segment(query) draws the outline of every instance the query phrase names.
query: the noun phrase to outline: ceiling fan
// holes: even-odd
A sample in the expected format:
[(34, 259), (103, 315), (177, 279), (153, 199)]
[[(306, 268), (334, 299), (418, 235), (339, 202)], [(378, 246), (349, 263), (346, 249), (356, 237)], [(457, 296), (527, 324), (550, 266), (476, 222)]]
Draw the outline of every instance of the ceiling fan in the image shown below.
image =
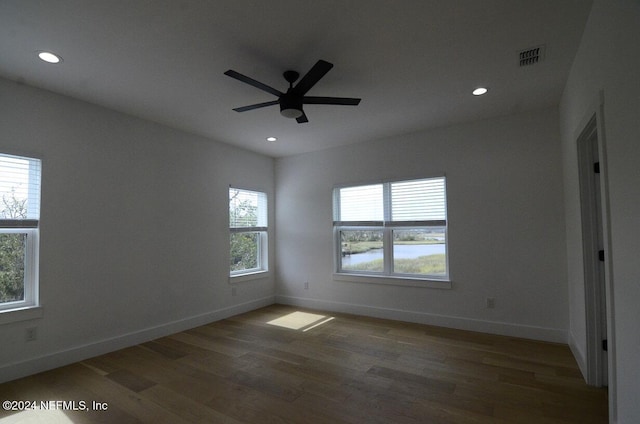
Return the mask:
[(346, 105), (356, 106), (362, 100), (358, 98), (326, 97), (304, 96), (333, 66), (333, 64), (320, 59), (294, 87), (293, 83), (299, 79), (299, 73), (295, 71), (289, 70), (283, 73), (284, 78), (289, 84), (288, 90), (284, 93), (258, 81), (232, 70), (228, 70), (224, 74), (269, 93), (278, 97), (278, 99), (271, 101), (232, 109), (237, 112), (242, 112), (278, 104), (282, 115), (288, 118), (295, 118), (298, 123), (305, 123), (309, 121), (303, 109), (303, 104)]

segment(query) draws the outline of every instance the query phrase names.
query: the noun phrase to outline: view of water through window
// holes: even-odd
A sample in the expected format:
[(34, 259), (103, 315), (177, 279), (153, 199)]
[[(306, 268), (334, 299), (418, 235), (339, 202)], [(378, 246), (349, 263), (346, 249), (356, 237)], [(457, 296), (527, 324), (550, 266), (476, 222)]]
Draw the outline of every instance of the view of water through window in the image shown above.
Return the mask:
[[(406, 244), (394, 243), (393, 249), (394, 261), (394, 271), (398, 273), (413, 274), (422, 274), (426, 272), (437, 275), (440, 274), (444, 275), (446, 270), (446, 246), (444, 240), (423, 244)], [(359, 252), (360, 249), (353, 248), (354, 243), (349, 243), (344, 245), (342, 261), (342, 270), (381, 272), (383, 271), (384, 252), (382, 247), (378, 248), (373, 248)]]
[[(445, 253), (445, 244), (430, 244), (428, 245), (398, 245), (394, 246), (394, 258), (397, 259), (403, 258), (407, 259), (412, 258), (416, 258), (422, 256)], [(354, 265), (383, 259), (383, 248), (379, 249), (373, 249), (366, 252), (345, 256), (342, 261), (343, 267), (347, 269)]]

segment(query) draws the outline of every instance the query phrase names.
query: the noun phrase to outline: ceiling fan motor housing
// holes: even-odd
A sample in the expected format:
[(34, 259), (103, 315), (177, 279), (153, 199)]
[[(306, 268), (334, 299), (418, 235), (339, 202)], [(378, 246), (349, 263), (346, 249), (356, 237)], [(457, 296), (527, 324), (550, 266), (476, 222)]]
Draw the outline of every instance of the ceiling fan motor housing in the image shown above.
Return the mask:
[(289, 118), (296, 118), (301, 117), (303, 113), (302, 106), (303, 100), (302, 96), (296, 94), (291, 92), (291, 88), (289, 91), (280, 97), (280, 112), (282, 116)]

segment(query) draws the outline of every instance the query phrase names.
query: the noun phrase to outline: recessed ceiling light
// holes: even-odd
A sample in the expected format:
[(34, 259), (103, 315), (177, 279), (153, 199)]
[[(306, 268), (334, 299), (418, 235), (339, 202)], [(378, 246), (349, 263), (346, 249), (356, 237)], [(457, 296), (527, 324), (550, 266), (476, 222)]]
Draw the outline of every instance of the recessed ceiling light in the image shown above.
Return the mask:
[(267, 137), (266, 140), (270, 142), (274, 142), (278, 140), (277, 139), (276, 137), (270, 136), (271, 137)]
[(472, 94), (476, 96), (480, 96), (487, 93), (488, 89), (484, 87), (480, 87), (473, 90)]
[(42, 60), (49, 63), (56, 64), (61, 62), (62, 58), (59, 56), (53, 53), (45, 51), (42, 51), (38, 53), (38, 57)]

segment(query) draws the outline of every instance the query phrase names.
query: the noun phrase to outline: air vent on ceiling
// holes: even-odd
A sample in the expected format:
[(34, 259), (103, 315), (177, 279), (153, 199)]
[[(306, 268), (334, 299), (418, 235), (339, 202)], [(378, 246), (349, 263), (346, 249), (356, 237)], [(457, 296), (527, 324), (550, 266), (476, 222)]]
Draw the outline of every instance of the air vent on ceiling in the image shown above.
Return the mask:
[(520, 51), (519, 54), (519, 66), (521, 67), (533, 65), (543, 60), (544, 58), (544, 45), (539, 46)]

